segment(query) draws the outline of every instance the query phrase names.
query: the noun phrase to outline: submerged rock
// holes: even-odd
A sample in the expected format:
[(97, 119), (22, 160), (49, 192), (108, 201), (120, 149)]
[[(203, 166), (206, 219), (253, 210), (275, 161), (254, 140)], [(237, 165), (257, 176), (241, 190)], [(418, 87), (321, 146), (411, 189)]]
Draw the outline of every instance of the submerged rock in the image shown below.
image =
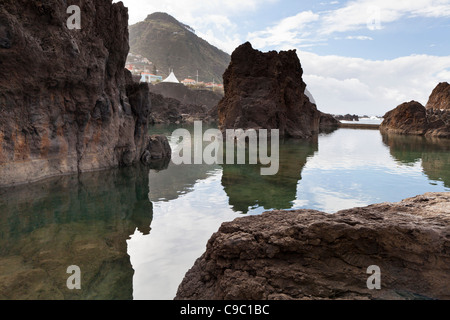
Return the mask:
[[(235, 299), (239, 300), (284, 299), (450, 299), (450, 193), (430, 193), (395, 203), (384, 203), (341, 211), (332, 215), (321, 212), (309, 210), (267, 212), (261, 215), (241, 218), (223, 224), (208, 242), (206, 251), (188, 272), (179, 287), (176, 299)], [(370, 290), (367, 285), (370, 275), (367, 271), (370, 266), (379, 266), (381, 273), (381, 290)]]
[(247, 42), (239, 47), (233, 52), (230, 65), (223, 75), (225, 91), (225, 96), (218, 105), (218, 113), (220, 130), (231, 129), (279, 129), (281, 136), (297, 138), (305, 138), (310, 137), (319, 132), (320, 113), (315, 106), (306, 95), (306, 85), (302, 79), (303, 71), (295, 50), (277, 52), (273, 51), (264, 53), (252, 48), (251, 44)]
[(0, 10), (0, 186), (5, 186), (30, 182), (57, 175), (97, 170), (138, 162), (146, 147), (149, 108), (148, 89), (134, 85), (131, 75), (124, 67), (129, 48), (128, 41), (128, 12), (121, 2), (113, 4), (110, 0), (86, 0), (81, 6), (81, 29), (69, 30), (65, 23), (70, 16), (67, 12), (68, 5), (63, 1), (3, 0)]

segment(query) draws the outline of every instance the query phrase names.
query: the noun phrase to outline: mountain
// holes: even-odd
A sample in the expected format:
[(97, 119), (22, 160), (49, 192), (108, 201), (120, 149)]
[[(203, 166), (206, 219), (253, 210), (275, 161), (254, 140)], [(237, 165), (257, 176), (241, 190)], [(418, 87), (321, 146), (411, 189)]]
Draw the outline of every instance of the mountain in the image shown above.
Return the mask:
[(175, 74), (180, 81), (186, 78), (196, 79), (198, 69), (199, 81), (210, 82), (223, 83), (222, 76), (230, 61), (230, 55), (211, 45), (207, 42), (196, 35), (194, 30), (190, 27), (178, 21), (173, 17), (165, 13), (156, 12), (150, 15), (143, 21), (129, 27), (130, 39), (130, 52), (141, 55), (152, 61), (158, 70), (160, 75), (164, 76), (168, 75), (170, 69), (173, 69)]

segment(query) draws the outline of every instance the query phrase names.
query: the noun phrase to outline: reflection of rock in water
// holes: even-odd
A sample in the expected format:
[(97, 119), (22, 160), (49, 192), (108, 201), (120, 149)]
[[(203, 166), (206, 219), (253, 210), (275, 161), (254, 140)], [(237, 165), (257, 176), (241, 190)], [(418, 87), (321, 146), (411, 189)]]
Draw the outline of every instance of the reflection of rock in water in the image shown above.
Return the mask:
[(216, 170), (221, 168), (218, 166), (204, 164), (200, 165), (189, 164), (175, 165), (170, 162), (168, 170), (158, 172), (150, 169), (149, 178), (149, 187), (150, 191), (149, 196), (150, 200), (154, 202), (159, 201), (168, 201), (176, 199), (181, 195), (191, 191), (197, 181), (206, 179), (213, 174)]
[(413, 164), (422, 159), (422, 165), (424, 172), (431, 180), (442, 181), (446, 187), (450, 187), (450, 145), (448, 139), (431, 138), (427, 138), (419, 136), (415, 136), (391, 134), (383, 134), (383, 141), (385, 145), (389, 146), (391, 155), (397, 160), (406, 164)]
[[(149, 233), (152, 219), (152, 205), (148, 198), (148, 169), (139, 167), (83, 174), (79, 177), (73, 176), (59, 177), (39, 183), (18, 188), (0, 190), (0, 291), (0, 299), (132, 299), (132, 289), (133, 271), (127, 251), (126, 241), (136, 228), (145, 234)], [(68, 290), (65, 284), (69, 276), (66, 272), (69, 265), (78, 265), (81, 270), (81, 290)]]
[(313, 155), (318, 149), (318, 141), (317, 137), (310, 141), (296, 140), (288, 140), (280, 143), (280, 165), (278, 173), (273, 176), (261, 176), (261, 165), (223, 165), (223, 171), (222, 184), (229, 198), (229, 202), (235, 211), (247, 213), (251, 207), (263, 207), (266, 209), (288, 209), (292, 207), (292, 202), (296, 200), (297, 186), (298, 182), (301, 178), (301, 172), (309, 157)]

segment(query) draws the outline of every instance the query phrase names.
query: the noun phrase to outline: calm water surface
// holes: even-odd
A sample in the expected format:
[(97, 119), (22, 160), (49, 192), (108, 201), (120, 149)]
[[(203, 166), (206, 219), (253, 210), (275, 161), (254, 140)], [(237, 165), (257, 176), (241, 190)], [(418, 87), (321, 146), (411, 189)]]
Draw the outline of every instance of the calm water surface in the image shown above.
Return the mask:
[[(374, 130), (340, 129), (330, 134), (318, 136), (310, 141), (282, 141), (280, 148), (280, 170), (276, 176), (260, 176), (260, 167), (247, 165), (170, 165), (166, 170), (157, 171), (139, 167), (111, 170), (74, 176), (54, 178), (35, 184), (9, 189), (0, 189), (0, 299), (173, 299), (179, 284), (187, 271), (204, 251), (207, 241), (222, 223), (246, 215), (256, 215), (271, 209), (315, 209), (331, 213), (348, 208), (388, 201), (397, 201), (427, 192), (450, 191), (450, 144), (448, 140), (427, 140), (421, 137), (385, 136)], [(66, 268), (71, 265), (78, 265), (82, 273), (82, 290), (68, 291)], [(170, 135), (174, 127), (156, 127), (151, 131)], [(171, 140), (172, 147), (176, 148), (177, 142)]]

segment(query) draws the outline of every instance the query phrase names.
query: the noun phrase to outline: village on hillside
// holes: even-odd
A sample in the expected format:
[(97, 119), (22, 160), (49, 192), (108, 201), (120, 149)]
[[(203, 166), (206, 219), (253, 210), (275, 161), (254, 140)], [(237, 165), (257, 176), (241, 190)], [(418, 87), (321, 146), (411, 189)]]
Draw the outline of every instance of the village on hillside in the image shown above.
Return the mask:
[(223, 85), (214, 81), (210, 82), (203, 82), (198, 80), (198, 70), (197, 73), (196, 79), (187, 78), (181, 81), (179, 81), (175, 74), (174, 70), (170, 70), (169, 75), (165, 77), (162, 72), (156, 68), (154, 64), (146, 58), (139, 54), (129, 53), (127, 58), (126, 67), (133, 75), (140, 78), (140, 82), (155, 84), (160, 83), (180, 83), (192, 89), (206, 89), (214, 91), (223, 91)]

